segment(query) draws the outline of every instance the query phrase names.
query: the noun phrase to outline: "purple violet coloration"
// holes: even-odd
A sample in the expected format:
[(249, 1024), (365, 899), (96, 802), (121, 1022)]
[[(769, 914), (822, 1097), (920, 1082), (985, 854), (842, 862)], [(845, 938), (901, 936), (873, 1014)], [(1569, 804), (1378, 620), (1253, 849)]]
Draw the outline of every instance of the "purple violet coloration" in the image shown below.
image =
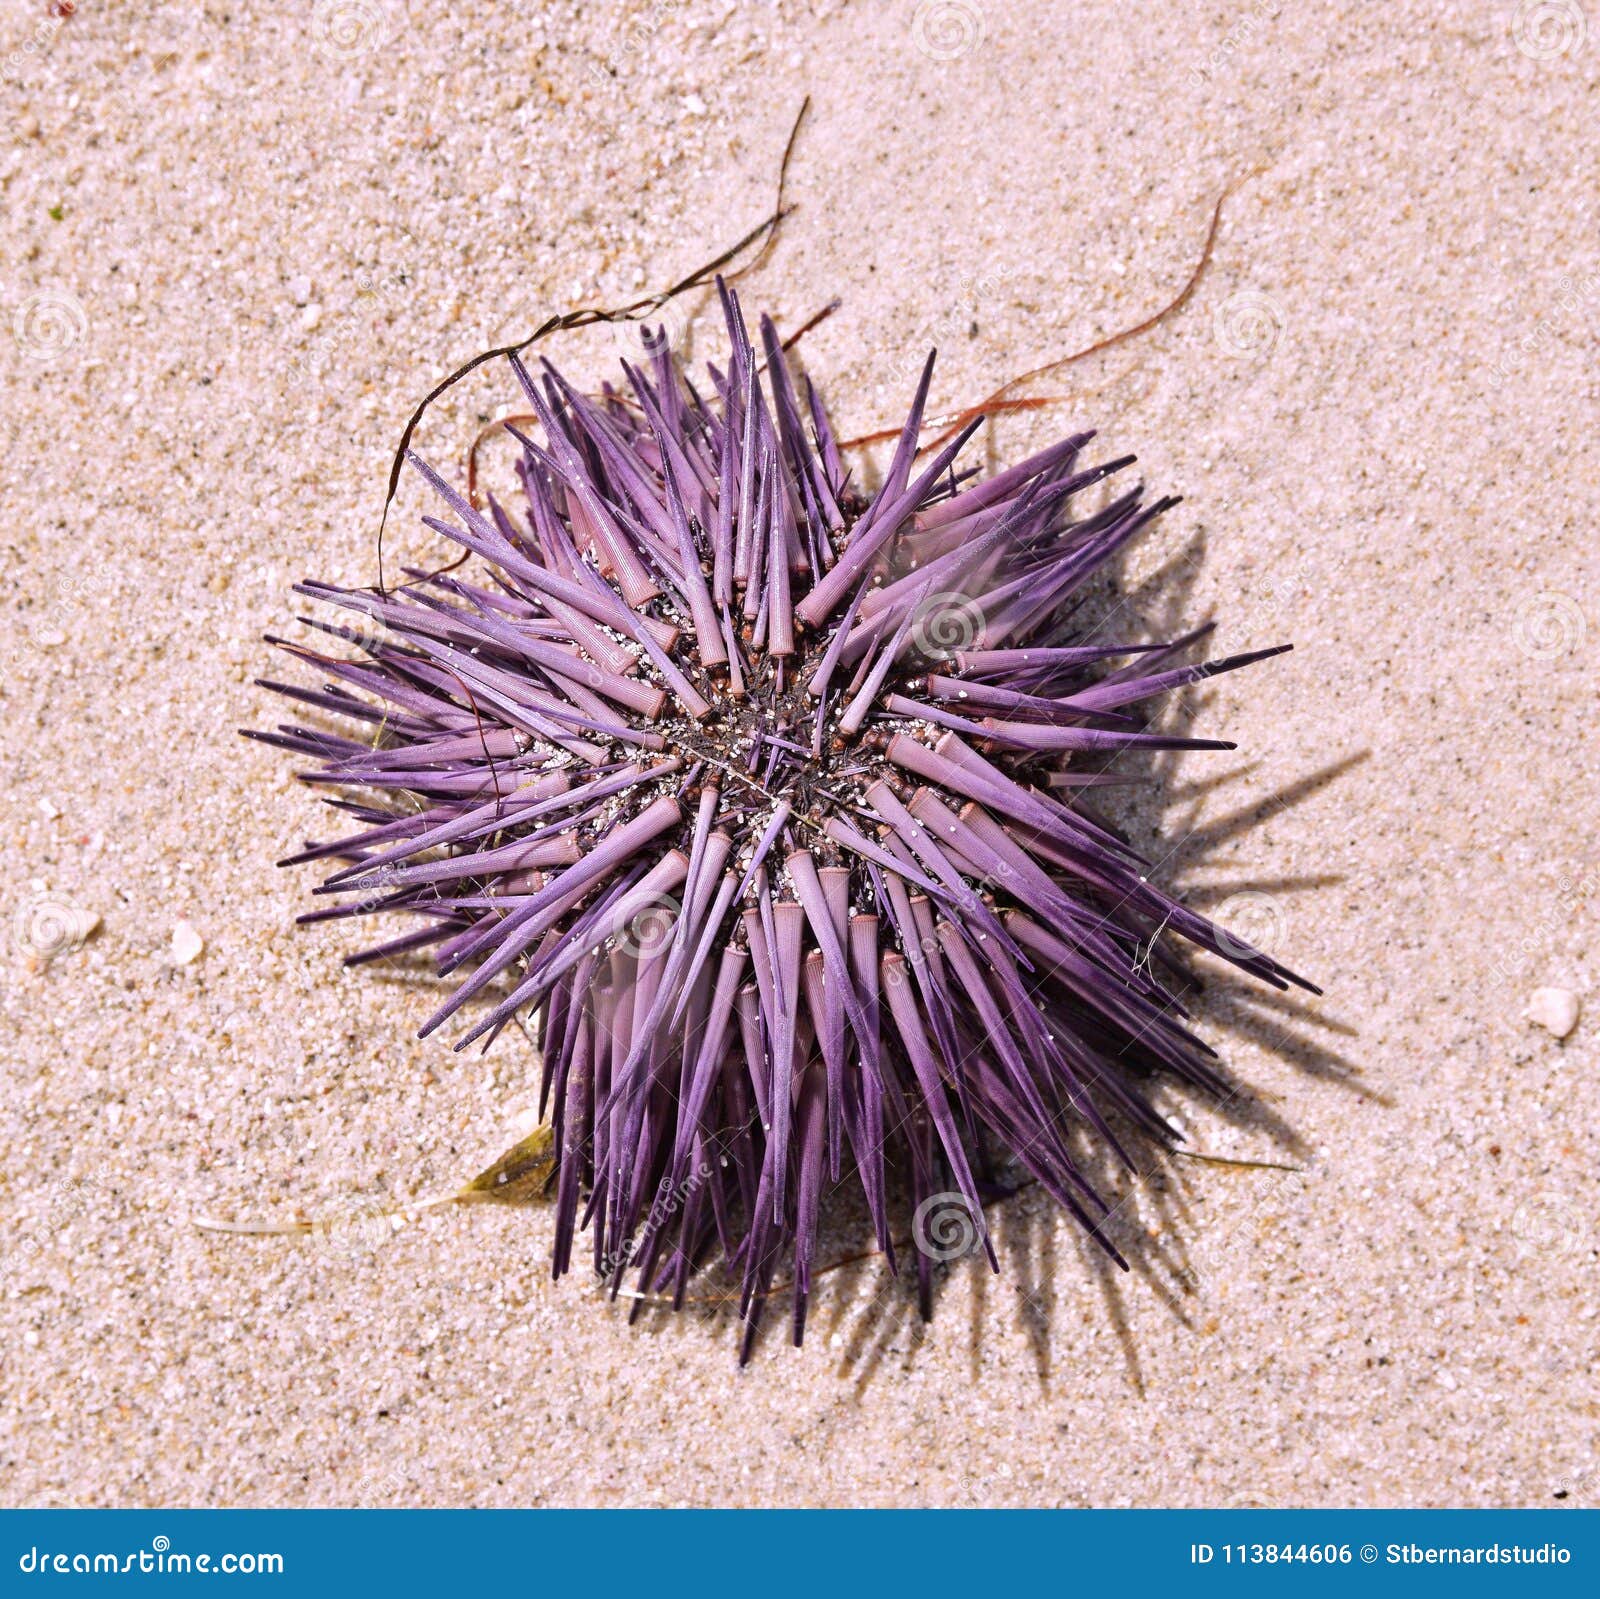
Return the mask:
[(770, 319), (753, 345), (733, 292), (719, 284), (732, 353), (705, 393), (677, 370), (663, 336), (596, 398), (511, 358), (537, 427), (518, 431), (521, 518), (489, 498), (485, 515), (414, 455), (451, 517), (425, 523), (484, 563), (481, 579), (415, 571), (392, 592), (303, 583), (296, 592), (361, 614), (354, 628), (316, 624), (360, 646), (353, 660), (274, 640), (329, 680), (321, 688), (263, 685), (356, 725), (353, 737), (293, 724), (255, 735), (318, 762), (303, 780), (360, 796), (331, 798), (357, 830), (292, 857), (339, 864), (319, 890), (337, 901), (304, 922), (384, 911), (414, 924), (347, 965), (424, 950), (460, 983), (421, 1031), (427, 1035), (477, 1001), (457, 1048), (494, 1036), (521, 1011), (541, 1042), (543, 1104), (554, 1130), (555, 1276), (569, 1270), (578, 1228), (590, 1229), (595, 1267), (614, 1293), (632, 1268), (639, 1293), (683, 1303), (691, 1273), (719, 1261), (738, 1287), (746, 1359), (780, 1267), (793, 1271), (793, 1339), (800, 1342), (816, 1270), (820, 1200), (850, 1174), (889, 1266), (912, 1218), (920, 1300), (930, 1306), (929, 1206), (959, 1205), (973, 1245), (995, 1260), (982, 1209), (986, 1161), (995, 1153), (1032, 1175), (1121, 1264), (1084, 1151), (1132, 1164), (1114, 1128), (1172, 1141), (1142, 1087), (1160, 1073), (1215, 1091), (1222, 1082), (1162, 975), (1179, 972), (1168, 942), (1181, 937), (1275, 987), (1310, 984), (1155, 887), (1139, 854), (1081, 804), (1119, 750), (1234, 747), (1151, 732), (1135, 709), (1158, 695), (1279, 651), (1182, 666), (1173, 660), (1208, 630), (1158, 645), (1085, 638), (1073, 608), (1089, 581), (1174, 500), (1143, 504), (1141, 486), (1091, 493), (1134, 458), (1085, 465), (1082, 432), (984, 480), (955, 464), (977, 421), (916, 466), (933, 361), (931, 353), (880, 488), (860, 493), (809, 382), (797, 385)]

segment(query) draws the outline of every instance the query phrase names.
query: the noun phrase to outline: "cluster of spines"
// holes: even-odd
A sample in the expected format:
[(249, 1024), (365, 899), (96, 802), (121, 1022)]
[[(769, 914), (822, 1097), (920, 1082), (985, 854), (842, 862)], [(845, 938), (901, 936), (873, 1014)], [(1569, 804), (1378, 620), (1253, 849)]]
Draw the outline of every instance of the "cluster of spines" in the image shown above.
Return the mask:
[[(655, 340), (647, 371), (623, 363), (629, 389), (585, 397), (547, 364), (538, 377), (511, 361), (544, 442), (510, 422), (527, 509), (522, 524), (491, 498), (485, 515), (420, 459), (413, 461), (456, 518), (425, 523), (482, 560), (488, 581), (417, 571), (394, 593), (306, 583), (298, 591), (358, 613), (356, 660), (283, 645), (333, 679), (320, 689), (265, 685), (361, 725), (362, 738), (293, 725), (258, 736), (318, 760), (307, 781), (367, 795), (333, 799), (361, 828), (292, 858), (344, 862), (318, 890), (342, 901), (303, 920), (390, 911), (420, 924), (349, 963), (431, 949), (440, 972), (466, 974), (423, 1033), (481, 995), (486, 1007), (457, 1046), (495, 1035), (521, 1010), (538, 1017), (545, 1104), (557, 1132), (555, 1273), (568, 1270), (578, 1227), (592, 1228), (595, 1266), (615, 1292), (632, 1266), (641, 1293), (683, 1300), (691, 1274), (718, 1255), (737, 1276), (748, 1351), (777, 1270), (792, 1255), (797, 1342), (813, 1284), (821, 1196), (854, 1168), (879, 1248), (895, 1265), (894, 1201), (959, 1203), (974, 1246), (988, 1247), (977, 1163), (986, 1145), (1024, 1167), (1120, 1262), (1073, 1141), (1084, 1136), (1127, 1161), (1113, 1121), (1170, 1139), (1140, 1084), (1152, 1069), (1215, 1088), (1212, 1056), (1158, 972), (1176, 935), (1277, 986), (1304, 981), (1153, 886), (1135, 851), (1076, 803), (1081, 790), (1117, 780), (1102, 763), (1130, 746), (1231, 748), (1148, 731), (1126, 708), (1276, 650), (1197, 665), (1171, 664), (1207, 630), (1162, 645), (1075, 638), (1070, 611), (1089, 581), (1172, 501), (1144, 505), (1138, 485), (1077, 516), (1076, 507), (1132, 458), (1082, 466), (1080, 433), (982, 482), (954, 469), (972, 422), (913, 474), (934, 359), (928, 360), (884, 481), (870, 497), (856, 490), (814, 390), (797, 391), (774, 326), (763, 317), (759, 353), (727, 288), (722, 288), (732, 356), (706, 400)], [(926, 1306), (930, 1250), (915, 1257)]]

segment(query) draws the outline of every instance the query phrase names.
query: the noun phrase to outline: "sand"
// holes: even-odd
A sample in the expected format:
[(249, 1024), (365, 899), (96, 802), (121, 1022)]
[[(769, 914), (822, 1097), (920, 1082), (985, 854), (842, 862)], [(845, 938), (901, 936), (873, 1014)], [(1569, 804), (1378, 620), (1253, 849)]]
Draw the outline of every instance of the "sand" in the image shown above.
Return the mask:
[[(0, 13), (5, 592), (0, 697), (7, 777), (3, 826), (5, 1086), (0, 1132), (0, 1498), (9, 1504), (1577, 1505), (1600, 1494), (1595, 1348), (1595, 734), (1600, 267), (1594, 183), (1600, 16), (1574, 5), (898, 5), (426, 7), (392, 0), (48, 7), (9, 0)], [(426, 981), (341, 971), (358, 932), (292, 928), (311, 883), (271, 863), (317, 828), (317, 808), (278, 754), (234, 735), (279, 714), (251, 679), (276, 668), (258, 635), (287, 627), (295, 578), (369, 581), (388, 455), (410, 406), (443, 370), (554, 311), (665, 285), (761, 219), (791, 118), (809, 92), (787, 226), (746, 292), (790, 328), (840, 298), (800, 350), (847, 434), (893, 421), (928, 344), (941, 347), (933, 402), (951, 411), (1021, 370), (1142, 320), (1184, 283), (1220, 190), (1233, 183), (1209, 272), (1179, 315), (1033, 389), (1066, 403), (997, 421), (982, 440), (996, 462), (1084, 424), (1141, 458), (1152, 489), (1186, 494), (1124, 573), (1152, 627), (1217, 618), (1222, 650), (1293, 640), (1297, 651), (1199, 695), (1197, 727), (1241, 749), (1183, 758), (1124, 816), (1178, 885), (1326, 987), (1326, 999), (1284, 1008), (1218, 980), (1199, 1014), (1242, 1088), (1226, 1106), (1165, 1094), (1196, 1151), (1295, 1170), (1179, 1162), (1114, 1192), (1133, 1274), (1108, 1274), (1034, 1190), (995, 1207), (1002, 1275), (963, 1261), (944, 1272), (931, 1326), (873, 1262), (832, 1273), (801, 1353), (774, 1331), (746, 1371), (716, 1310), (628, 1323), (581, 1278), (549, 1282), (547, 1209), (447, 1208), (396, 1231), (373, 1213), (453, 1187), (531, 1124), (534, 1061), (519, 1039), (483, 1057), (413, 1037), (437, 993)], [(434, 407), (417, 442), (449, 470), (512, 386), (499, 368)], [(346, 1220), (311, 1240), (201, 1234), (193, 1217), (294, 1217)], [(1558, 986), (1585, 1007), (1564, 1042), (1522, 1016), (1534, 989)], [(408, 483), (393, 523), (392, 558), (434, 551)], [(619, 345), (607, 330), (556, 347), (574, 374), (598, 376)], [(701, 357), (719, 354), (705, 295), (691, 296), (675, 329)]]

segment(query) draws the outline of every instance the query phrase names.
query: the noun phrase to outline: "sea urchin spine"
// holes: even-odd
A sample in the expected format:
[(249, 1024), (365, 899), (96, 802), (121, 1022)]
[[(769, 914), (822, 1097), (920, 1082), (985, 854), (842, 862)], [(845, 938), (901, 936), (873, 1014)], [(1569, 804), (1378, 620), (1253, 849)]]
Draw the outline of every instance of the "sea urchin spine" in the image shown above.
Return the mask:
[[(1231, 748), (1147, 731), (1129, 707), (1274, 650), (1198, 665), (1170, 664), (1199, 634), (1165, 644), (1100, 643), (1075, 635), (1068, 611), (1087, 582), (1173, 501), (1143, 504), (1141, 487), (1087, 497), (1133, 458), (1084, 466), (1080, 433), (982, 482), (954, 466), (975, 422), (914, 473), (933, 362), (931, 353), (881, 488), (859, 495), (813, 390), (798, 393), (770, 319), (754, 348), (732, 292), (720, 286), (732, 353), (708, 400), (678, 372), (662, 339), (643, 370), (624, 363), (629, 391), (585, 397), (546, 364), (538, 377), (511, 359), (544, 442), (518, 431), (524, 523), (490, 499), (487, 516), (413, 456), (456, 520), (424, 521), (486, 564), (486, 582), (415, 571), (397, 592), (302, 584), (297, 592), (362, 614), (356, 660), (282, 645), (332, 679), (321, 690), (264, 685), (365, 725), (365, 738), (291, 724), (258, 736), (317, 760), (306, 781), (367, 794), (333, 801), (361, 827), (292, 858), (343, 862), (319, 890), (341, 902), (302, 920), (384, 911), (420, 924), (349, 964), (431, 947), (440, 972), (466, 975), (422, 1031), (428, 1034), (478, 995), (487, 1003), (457, 1047), (496, 1033), (520, 1010), (536, 1016), (558, 1153), (554, 1273), (568, 1270), (577, 1228), (591, 1227), (595, 1266), (614, 1291), (632, 1266), (641, 1290), (682, 1302), (692, 1271), (719, 1252), (739, 1282), (747, 1355), (778, 1266), (792, 1251), (795, 1341), (803, 1334), (823, 1190), (854, 1170), (879, 1247), (894, 1265), (893, 1194), (917, 1208), (956, 1201), (975, 1244), (989, 1250), (976, 1168), (984, 1136), (1018, 1162), (1120, 1262), (1074, 1144), (1085, 1137), (1126, 1160), (1113, 1120), (1171, 1139), (1140, 1086), (1153, 1071), (1216, 1088), (1212, 1057), (1155, 971), (1176, 934), (1271, 984), (1312, 986), (1154, 887), (1134, 850), (1074, 802), (1110, 776), (1083, 761), (1133, 747)], [(915, 1260), (926, 1308), (930, 1250)]]

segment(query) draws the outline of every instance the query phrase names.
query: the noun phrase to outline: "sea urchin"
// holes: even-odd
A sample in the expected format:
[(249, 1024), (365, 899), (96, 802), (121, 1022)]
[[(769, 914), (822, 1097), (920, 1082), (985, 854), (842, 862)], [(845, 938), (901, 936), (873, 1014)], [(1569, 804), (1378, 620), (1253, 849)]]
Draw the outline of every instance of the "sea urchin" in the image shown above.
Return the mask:
[[(631, 1266), (642, 1290), (682, 1302), (690, 1274), (718, 1252), (739, 1283), (747, 1355), (777, 1268), (792, 1255), (795, 1342), (803, 1334), (823, 1191), (853, 1171), (879, 1247), (894, 1266), (894, 1203), (910, 1203), (919, 1247), (941, 1228), (929, 1207), (958, 1205), (960, 1227), (990, 1255), (978, 1180), (985, 1146), (1012, 1156), (1120, 1262), (1080, 1153), (1085, 1142), (1127, 1160), (1112, 1123), (1171, 1139), (1140, 1085), (1157, 1071), (1216, 1088), (1212, 1057), (1157, 974), (1176, 935), (1279, 987), (1302, 980), (1151, 884), (1134, 850), (1081, 807), (1082, 791), (1113, 779), (1096, 764), (1129, 747), (1231, 748), (1147, 731), (1130, 707), (1273, 650), (1192, 666), (1171, 663), (1196, 637), (1135, 645), (1082, 636), (1070, 615), (1089, 580), (1172, 502), (1096, 489), (1133, 458), (1083, 465), (1084, 432), (982, 481), (954, 466), (975, 420), (917, 469), (931, 354), (880, 488), (860, 494), (809, 383), (798, 391), (770, 319), (753, 346), (732, 291), (719, 284), (732, 352), (708, 399), (677, 371), (663, 337), (596, 398), (510, 358), (544, 442), (516, 429), (525, 521), (489, 499), (487, 516), (413, 455), (455, 519), (424, 521), (486, 564), (484, 580), (413, 571), (398, 591), (301, 584), (296, 592), (360, 613), (355, 660), (283, 644), (332, 680), (319, 689), (264, 685), (364, 728), (355, 738), (294, 724), (257, 736), (317, 760), (306, 781), (365, 793), (333, 801), (361, 826), (293, 857), (342, 863), (318, 890), (341, 901), (302, 920), (384, 911), (418, 923), (349, 965), (431, 947), (440, 972), (465, 974), (424, 1035), (478, 997), (486, 1003), (457, 1047), (496, 1033), (520, 1010), (537, 1019), (556, 1152), (554, 1274), (568, 1270), (579, 1224), (592, 1227), (595, 1268), (615, 1287)], [(915, 1256), (925, 1307), (930, 1256), (952, 1252), (929, 1245)]]

